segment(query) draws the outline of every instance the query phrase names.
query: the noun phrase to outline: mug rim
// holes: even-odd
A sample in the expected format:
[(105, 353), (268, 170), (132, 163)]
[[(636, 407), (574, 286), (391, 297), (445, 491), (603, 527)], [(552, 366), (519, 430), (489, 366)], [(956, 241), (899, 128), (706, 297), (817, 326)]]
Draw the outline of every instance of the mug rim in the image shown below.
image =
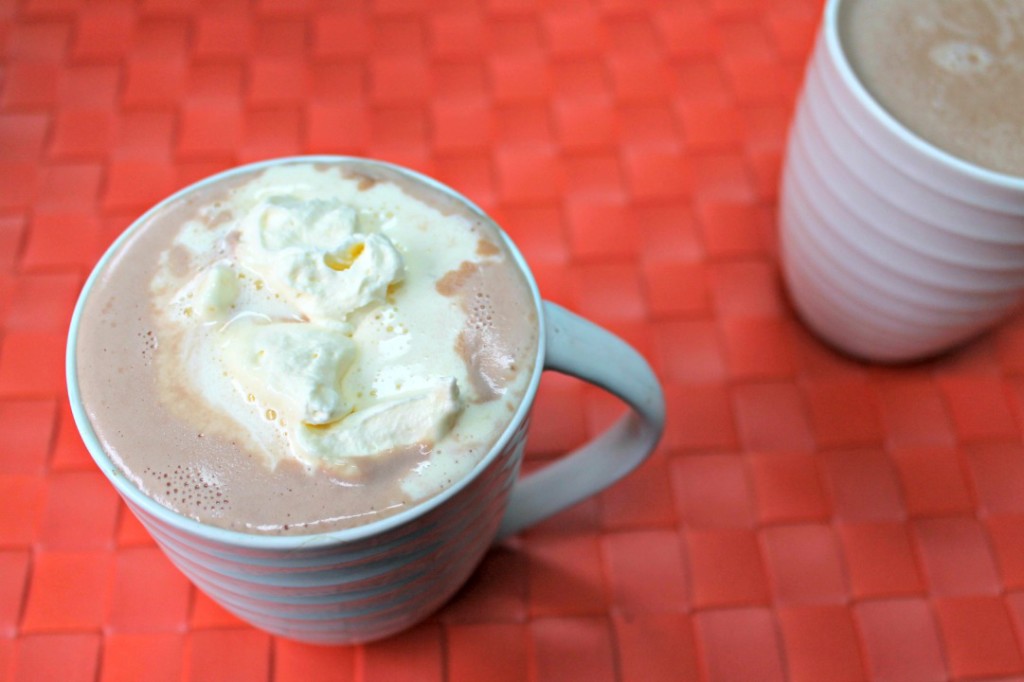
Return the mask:
[(991, 169), (966, 160), (947, 151), (926, 140), (894, 116), (870, 93), (853, 68), (845, 49), (839, 32), (839, 12), (842, 5), (853, 0), (827, 0), (823, 20), (823, 32), (826, 46), (841, 78), (855, 96), (866, 108), (871, 116), (891, 133), (914, 150), (935, 162), (983, 183), (1018, 192), (1024, 192), (1024, 177)]
[[(142, 213), (116, 238), (94, 265), (78, 296), (69, 327), (65, 358), (66, 380), (71, 411), (79, 433), (94, 462), (126, 501), (179, 530), (207, 541), (246, 549), (274, 551), (331, 547), (379, 536), (419, 519), (457, 495), (491, 466), (526, 419), (533, 404), (544, 367), (545, 347), (545, 322), (541, 297), (534, 277), (519, 249), (501, 226), (474, 202), (449, 186), (416, 170), (378, 159), (347, 155), (316, 154), (279, 157), (235, 166), (198, 180), (172, 193)], [(112, 461), (100, 442), (83, 405), (77, 378), (77, 340), (85, 302), (100, 274), (126, 242), (151, 216), (179, 198), (213, 183), (241, 174), (290, 163), (336, 164), (349, 162), (376, 165), (413, 179), (447, 195), (462, 203), (494, 228), (527, 284), (537, 320), (537, 338), (531, 375), (519, 404), (505, 428), (486, 454), (460, 479), (437, 494), (398, 513), (378, 520), (339, 530), (279, 535), (264, 535), (215, 526), (195, 520), (161, 504), (142, 491)]]

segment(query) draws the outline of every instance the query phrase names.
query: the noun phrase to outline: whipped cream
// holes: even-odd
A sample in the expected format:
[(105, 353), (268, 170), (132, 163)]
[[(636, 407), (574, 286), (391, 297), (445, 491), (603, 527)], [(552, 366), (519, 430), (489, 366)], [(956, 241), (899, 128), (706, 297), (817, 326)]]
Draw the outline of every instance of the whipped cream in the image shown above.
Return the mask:
[(323, 426), (339, 421), (355, 408), (341, 393), (341, 379), (355, 360), (357, 353), (354, 342), (346, 335), (347, 328), (342, 325), (320, 322), (263, 322), (245, 318), (222, 329), (221, 352), (225, 368), (249, 401), (278, 406), (283, 414), (306, 425)]
[(433, 381), (434, 386), (405, 394), (376, 404), (352, 414), (332, 428), (301, 429), (297, 433), (299, 441), (308, 450), (329, 453), (326, 457), (330, 460), (341, 460), (354, 456), (363, 456), (375, 453), (382, 443), (434, 443), (440, 441), (450, 430), (463, 408), (456, 381), (453, 377), (444, 377)]
[(459, 334), (467, 326), (467, 314), (456, 297), (439, 293), (437, 281), (466, 265), (501, 261), (505, 254), (498, 248), (482, 248), (479, 228), (462, 214), (447, 215), (407, 194), (395, 184), (344, 176), (339, 170), (294, 164), (269, 168), (184, 225), (173, 246), (195, 267), (175, 275), (170, 252), (152, 285), (171, 342), (162, 371), (163, 381), (185, 385), (221, 417), (221, 436), (249, 439), (272, 468), (286, 456), (341, 477), (359, 478), (361, 461), (380, 459), (399, 449), (420, 449), (425, 458), (403, 485), (414, 498), (431, 493), (473, 464), (467, 453), (485, 449), (513, 406), (500, 399), (503, 389), (484, 396), (473, 385), (471, 364), (459, 352)]
[(261, 276), (273, 290), (311, 319), (343, 319), (370, 304), (383, 302), (388, 288), (403, 278), (403, 261), (391, 240), (379, 232), (357, 232), (357, 226), (375, 221), (359, 221), (355, 208), (336, 199), (315, 199), (301, 200), (289, 195), (273, 195), (262, 200), (245, 215), (242, 221), (237, 257), (240, 264)]

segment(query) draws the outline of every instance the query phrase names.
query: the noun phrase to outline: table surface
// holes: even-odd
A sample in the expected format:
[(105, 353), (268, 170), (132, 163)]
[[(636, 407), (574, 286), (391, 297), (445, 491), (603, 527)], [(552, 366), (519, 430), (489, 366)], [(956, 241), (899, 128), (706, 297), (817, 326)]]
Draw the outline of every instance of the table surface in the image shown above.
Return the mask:
[[(290, 680), (848, 680), (1024, 679), (1024, 322), (1019, 318), (936, 362), (896, 368), (871, 367), (830, 352), (800, 325), (787, 299), (777, 266), (775, 205), (786, 131), (821, 9), (819, 0), (564, 0), (399, 0), (121, 1), (0, 0), (0, 678), (19, 681)], [(96, 469), (75, 432), (65, 395), (63, 355), (68, 318), (83, 280), (105, 246), (153, 201), (196, 179), (241, 162), (298, 153), (345, 153), (383, 158), (422, 170), (466, 193), (498, 218), (531, 262), (543, 294), (624, 336), (649, 359), (663, 383), (669, 407), (668, 432), (652, 459), (622, 483), (492, 551), (464, 590), (428, 622), (394, 639), (359, 647), (316, 648), (275, 639), (245, 626), (188, 584), (169, 564)], [(622, 408), (597, 390), (553, 374), (544, 378), (528, 447), (528, 466), (538, 466), (600, 431)]]

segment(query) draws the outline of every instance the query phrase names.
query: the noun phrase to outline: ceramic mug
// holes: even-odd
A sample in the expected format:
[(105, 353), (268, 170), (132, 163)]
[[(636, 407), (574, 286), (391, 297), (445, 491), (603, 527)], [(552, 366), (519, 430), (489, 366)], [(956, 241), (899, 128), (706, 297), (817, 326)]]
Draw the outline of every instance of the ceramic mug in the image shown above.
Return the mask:
[(929, 144), (898, 122), (872, 98), (852, 69), (839, 39), (840, 0), (828, 0), (789, 136), (779, 206), (780, 252), (787, 289), (800, 317), (823, 339), (847, 353), (874, 361), (895, 362), (921, 359), (948, 350), (991, 328), (1016, 308), (1024, 290), (1024, 178), (993, 172), (961, 160)]
[[(410, 627), (431, 614), (460, 588), (492, 544), (606, 488), (643, 462), (653, 450), (663, 430), (665, 413), (662, 391), (650, 367), (638, 353), (617, 337), (559, 306), (541, 300), (536, 284), (522, 257), (506, 235), (495, 226), (529, 284), (539, 327), (537, 357), (526, 393), (501, 437), (467, 476), (442, 493), (397, 515), (350, 529), (326, 533), (279, 536), (254, 535), (206, 525), (176, 513), (149, 498), (117, 470), (94, 433), (82, 403), (77, 380), (75, 347), (84, 303), (98, 275), (136, 227), (146, 220), (148, 213), (137, 220), (107, 251), (85, 284), (71, 322), (67, 356), (67, 382), (74, 419), (91, 456), (170, 560), (206, 594), (238, 617), (272, 634), (310, 643), (345, 644), (382, 638)], [(542, 371), (550, 368), (598, 385), (622, 399), (632, 409), (599, 438), (536, 472), (518, 479), (530, 415)], [(163, 203), (234, 174), (297, 159), (279, 159), (228, 171), (186, 188)], [(482, 211), (456, 192), (415, 172), (380, 164), (450, 194), (483, 216)], [(340, 157), (306, 157), (311, 163), (347, 160)]]

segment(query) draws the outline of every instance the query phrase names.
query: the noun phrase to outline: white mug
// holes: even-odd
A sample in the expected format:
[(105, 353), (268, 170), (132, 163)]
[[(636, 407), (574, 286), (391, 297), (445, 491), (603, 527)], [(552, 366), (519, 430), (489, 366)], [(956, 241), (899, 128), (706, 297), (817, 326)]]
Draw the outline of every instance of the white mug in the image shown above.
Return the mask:
[[(310, 643), (345, 644), (379, 639), (413, 626), (446, 602), (466, 580), (492, 544), (606, 488), (641, 464), (652, 452), (664, 429), (665, 409), (661, 387), (646, 361), (622, 340), (566, 310), (542, 300), (524, 260), (507, 236), (495, 226), (530, 286), (539, 327), (538, 355), (526, 393), (502, 435), (471, 473), (440, 494), (394, 516), (346, 530), (302, 535), (270, 536), (248, 534), (199, 523), (162, 506), (143, 493), (114, 466), (94, 432), (85, 411), (78, 386), (75, 349), (83, 306), (97, 277), (127, 239), (162, 203), (137, 220), (107, 251), (84, 286), (71, 323), (67, 356), (67, 382), (73, 415), (83, 439), (94, 460), (171, 561), (203, 591), (238, 617), (272, 634)], [(518, 480), (530, 415), (541, 374), (546, 369), (567, 373), (600, 386), (622, 399), (632, 409), (602, 436), (532, 474)], [(230, 170), (200, 182), (167, 199), (164, 203), (231, 175), (297, 159), (279, 159)], [(484, 216), (469, 200), (422, 174), (362, 159), (363, 163), (377, 163), (446, 192)], [(312, 163), (342, 161), (343, 157), (305, 157)]]
[(852, 355), (882, 363), (922, 359), (948, 350), (991, 328), (1016, 308), (1024, 290), (1024, 178), (993, 172), (952, 156), (919, 138), (881, 107), (858, 80), (839, 41), (840, 0), (828, 0), (789, 137), (779, 205), (780, 252), (787, 289), (800, 317), (827, 342)]

